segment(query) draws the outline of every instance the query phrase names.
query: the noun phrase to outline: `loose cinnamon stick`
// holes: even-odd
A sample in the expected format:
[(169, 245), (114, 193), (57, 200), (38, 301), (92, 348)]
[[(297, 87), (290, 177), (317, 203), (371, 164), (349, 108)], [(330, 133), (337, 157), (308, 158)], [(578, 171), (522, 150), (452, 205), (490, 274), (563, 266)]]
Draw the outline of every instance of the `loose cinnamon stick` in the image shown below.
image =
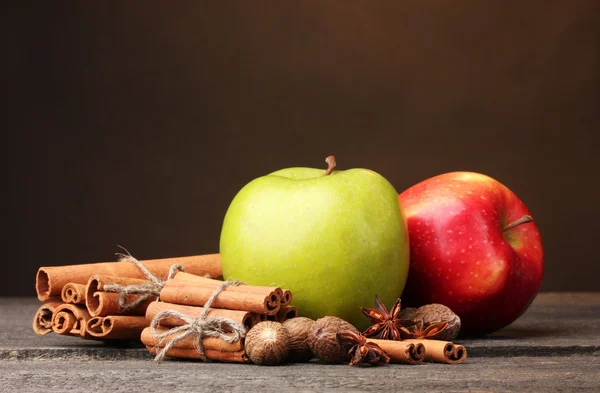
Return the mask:
[[(119, 304), (119, 300), (120, 294), (115, 292), (104, 292), (104, 286), (110, 284), (117, 284), (125, 286), (130, 285), (135, 285), (148, 283), (147, 280), (113, 276), (99, 275), (91, 275), (85, 290), (86, 295), (85, 300), (86, 305), (91, 316), (128, 315), (135, 315), (144, 316), (147, 306), (156, 298), (151, 298), (134, 307), (122, 310)], [(127, 303), (132, 302), (138, 299), (138, 295), (127, 295)]]
[(399, 341), (375, 339), (368, 338), (367, 340), (380, 346), (383, 350), (390, 358), (390, 363), (411, 364), (421, 364), (426, 356), (426, 350), (424, 346), (421, 342), (417, 342), (413, 343), (406, 340)]
[(52, 321), (53, 311), (59, 306), (64, 303), (60, 301), (54, 301), (43, 304), (39, 307), (33, 319), (33, 329), (36, 334), (43, 336), (53, 331), (52, 326)]
[(299, 313), (297, 307), (287, 305), (289, 306), (282, 306), (277, 314), (277, 318), (276, 319), (277, 321), (282, 323), (287, 320), (290, 319), (295, 318), (299, 316)]
[[(68, 283), (86, 284), (90, 276), (96, 274), (135, 278), (146, 278), (143, 272), (135, 265), (127, 261), (120, 262), (104, 262), (87, 264), (47, 267), (42, 267), (38, 270), (36, 278), (36, 289), (39, 300), (44, 301), (60, 296), (62, 288)], [(181, 265), (186, 272), (202, 276), (217, 277), (221, 275), (220, 254), (208, 254), (193, 256), (148, 260), (140, 261), (151, 273), (164, 280), (167, 276), (170, 268), (174, 264)]]
[[(212, 304), (213, 308), (221, 308), (246, 311), (262, 314), (274, 315), (279, 311), (280, 305), (280, 296), (276, 291), (272, 291), (266, 287), (262, 290), (258, 291), (248, 285), (241, 285), (239, 286), (230, 286), (224, 289), (216, 298)], [(186, 305), (203, 306), (208, 300), (222, 282), (217, 280), (208, 280), (215, 282), (193, 283), (175, 279), (167, 281), (160, 293), (160, 299), (166, 302)]]
[[(146, 325), (149, 325), (157, 314), (162, 311), (170, 310), (180, 312), (190, 317), (195, 318), (200, 317), (205, 308), (197, 306), (182, 305), (165, 302), (160, 302), (156, 301), (151, 303), (150, 303), (146, 311)], [(229, 318), (244, 325), (248, 331), (249, 330), (260, 321), (258, 314), (252, 313), (246, 311), (211, 308), (206, 316), (223, 317)], [(166, 318), (161, 321), (161, 326), (180, 326), (186, 323), (176, 318)]]
[(55, 333), (63, 335), (67, 335), (78, 336), (84, 338), (93, 338), (87, 331), (86, 326), (90, 316), (86, 309), (82, 306), (73, 304), (63, 303), (55, 308), (53, 312), (52, 323), (52, 328)]
[[(221, 339), (214, 337), (207, 337), (202, 341), (207, 359), (219, 361), (248, 363), (249, 361), (244, 350), (244, 345), (242, 340), (234, 343), (228, 343)], [(170, 356), (197, 359), (202, 359), (196, 348), (194, 337), (189, 336), (176, 344), (166, 355)], [(141, 340), (152, 354), (156, 354), (156, 350), (159, 343), (153, 336), (149, 327), (143, 330), (141, 336)], [(156, 329), (160, 333), (166, 332), (170, 329), (160, 327)], [(171, 338), (167, 338), (169, 341)]]
[(461, 345), (457, 345), (451, 342), (438, 340), (420, 339), (411, 339), (401, 341), (417, 344), (422, 344), (425, 348), (425, 361), (452, 364), (458, 364), (463, 362), (467, 357), (467, 351), (465, 347)]
[(104, 339), (127, 340), (140, 340), (141, 333), (148, 324), (144, 316), (116, 316), (99, 317), (94, 317), (88, 320), (87, 325), (87, 332), (94, 337)]
[(61, 293), (61, 297), (62, 301), (66, 303), (79, 304), (85, 304), (85, 300), (86, 286), (85, 284), (67, 283), (62, 289)]

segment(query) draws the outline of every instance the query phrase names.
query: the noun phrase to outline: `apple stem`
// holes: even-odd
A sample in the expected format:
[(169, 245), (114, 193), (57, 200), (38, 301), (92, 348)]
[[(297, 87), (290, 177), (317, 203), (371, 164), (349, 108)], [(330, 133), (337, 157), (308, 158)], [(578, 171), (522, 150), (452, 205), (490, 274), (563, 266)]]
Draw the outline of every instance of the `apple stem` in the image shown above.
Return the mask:
[(335, 170), (336, 166), (336, 161), (335, 156), (331, 155), (325, 159), (325, 161), (328, 165), (328, 167), (324, 175), (324, 176), (328, 176), (329, 175)]
[(534, 218), (529, 215), (524, 215), (518, 219), (506, 225), (502, 230), (503, 233), (508, 231), (522, 224), (532, 222)]

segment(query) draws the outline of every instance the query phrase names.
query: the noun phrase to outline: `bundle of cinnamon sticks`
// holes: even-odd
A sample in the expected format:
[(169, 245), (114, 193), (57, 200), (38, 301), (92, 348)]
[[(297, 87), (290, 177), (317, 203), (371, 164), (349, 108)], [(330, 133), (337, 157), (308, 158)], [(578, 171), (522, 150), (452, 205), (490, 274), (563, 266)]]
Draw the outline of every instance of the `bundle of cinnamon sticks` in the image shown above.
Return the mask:
[(145, 318), (145, 311), (149, 304), (157, 298), (148, 290), (133, 294), (106, 291), (105, 286), (119, 286), (123, 288), (148, 285), (166, 280), (172, 266), (180, 266), (189, 273), (215, 278), (221, 276), (220, 254), (208, 254), (195, 256), (136, 261), (142, 265), (142, 269), (125, 258), (117, 262), (106, 262), (39, 268), (36, 278), (36, 288), (38, 299), (43, 302), (33, 318), (33, 331), (42, 336), (52, 332), (59, 334), (79, 337), (87, 339), (114, 340), (140, 340), (141, 331), (148, 325)]
[[(141, 339), (151, 354), (156, 354), (165, 348), (169, 341), (177, 338), (176, 328), (189, 324), (188, 320), (171, 316), (174, 312), (189, 318), (200, 318), (203, 314), (209, 317), (222, 317), (240, 324), (248, 331), (259, 322), (269, 320), (281, 322), (298, 316), (298, 309), (290, 304), (292, 297), (291, 291), (275, 287), (269, 287), (246, 285), (232, 285), (224, 289), (216, 296), (212, 296), (222, 283), (221, 281), (203, 277), (179, 271), (172, 280), (168, 280), (160, 292), (160, 301), (151, 302), (146, 311), (146, 319), (148, 326), (159, 317), (160, 323), (156, 330), (158, 334), (152, 334), (152, 327), (146, 327), (141, 334)], [(166, 351), (167, 356), (199, 359), (204, 357), (211, 360), (248, 363), (249, 361), (244, 349), (244, 339), (229, 343), (222, 339), (211, 337), (201, 338), (204, 351), (204, 355), (197, 348), (197, 342), (191, 336), (179, 341)], [(210, 300), (211, 306), (206, 313), (204, 307)], [(157, 335), (162, 335), (164, 339), (159, 339)]]

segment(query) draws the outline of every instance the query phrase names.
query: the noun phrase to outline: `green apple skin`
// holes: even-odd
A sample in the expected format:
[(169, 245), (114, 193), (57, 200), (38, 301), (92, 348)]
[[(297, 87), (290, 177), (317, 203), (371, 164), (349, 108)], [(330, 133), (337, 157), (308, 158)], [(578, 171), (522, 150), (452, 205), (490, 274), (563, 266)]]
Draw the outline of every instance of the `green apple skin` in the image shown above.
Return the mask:
[(235, 196), (225, 216), (220, 242), (220, 250), (223, 275), (226, 280), (239, 280), (252, 285), (280, 286), (293, 292), (292, 304), (298, 307), (301, 315), (314, 319), (329, 315), (341, 317), (362, 330), (371, 324), (362, 314), (360, 307), (373, 307), (376, 294), (389, 307), (401, 296), (409, 269), (409, 245), (406, 221), (393, 186), (381, 175), (366, 169), (353, 169), (333, 172), (325, 177), (322, 169), (302, 168), (287, 168), (253, 180)]

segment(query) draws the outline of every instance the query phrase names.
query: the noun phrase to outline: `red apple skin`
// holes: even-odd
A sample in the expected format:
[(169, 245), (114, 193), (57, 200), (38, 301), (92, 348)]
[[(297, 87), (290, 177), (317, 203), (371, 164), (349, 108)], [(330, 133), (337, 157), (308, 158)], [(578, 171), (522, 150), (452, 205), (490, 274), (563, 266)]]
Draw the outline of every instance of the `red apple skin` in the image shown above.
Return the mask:
[(535, 222), (524, 223), (502, 233), (505, 226), (526, 215), (531, 215), (524, 203), (510, 190), (499, 182), (485, 175), (471, 172), (452, 172), (433, 177), (415, 185), (400, 194), (399, 200), (407, 218), (409, 233), (411, 261), (406, 287), (402, 297), (403, 306), (416, 306), (432, 303), (441, 303), (452, 309), (462, 320), (461, 334), (476, 335), (491, 333), (513, 322), (526, 310), (538, 292), (542, 281), (544, 256), (540, 234)]

